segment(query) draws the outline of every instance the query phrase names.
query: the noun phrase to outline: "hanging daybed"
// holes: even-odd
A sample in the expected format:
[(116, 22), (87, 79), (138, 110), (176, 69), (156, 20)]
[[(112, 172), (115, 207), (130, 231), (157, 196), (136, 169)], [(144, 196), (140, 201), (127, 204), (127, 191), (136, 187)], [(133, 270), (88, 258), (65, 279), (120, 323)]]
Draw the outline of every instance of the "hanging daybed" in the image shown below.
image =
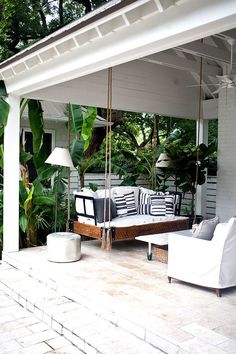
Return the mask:
[(112, 114), (112, 68), (108, 68), (108, 75), (107, 115), (106, 136), (105, 182), (105, 190), (94, 192), (85, 189), (81, 192), (75, 194), (75, 199), (76, 219), (70, 223), (70, 229), (75, 233), (96, 239), (101, 239), (103, 248), (107, 250), (111, 249), (113, 241), (131, 239), (141, 235), (145, 235), (182, 230), (189, 228), (188, 217), (180, 217), (181, 193), (170, 193), (161, 195), (151, 190), (143, 189), (136, 187), (115, 187), (111, 188), (111, 157), (112, 153), (111, 148), (112, 122), (111, 118)]
[[(102, 240), (103, 234), (107, 235), (109, 229), (111, 241), (131, 239), (141, 235), (145, 235), (189, 229), (189, 218), (180, 216), (181, 198), (181, 193), (169, 192), (165, 194), (161, 194), (141, 187), (124, 187), (120, 186), (111, 188), (110, 211), (110, 223), (108, 212), (106, 212), (104, 223), (104, 213), (103, 215), (105, 199), (107, 204), (107, 210), (109, 198), (104, 198), (105, 190), (94, 192), (85, 188), (82, 192), (75, 192), (75, 202), (76, 216), (75, 220), (71, 222), (71, 231), (92, 238)], [(124, 199), (129, 198), (129, 205), (124, 205)], [(133, 197), (133, 209), (128, 207), (132, 204), (132, 195)]]

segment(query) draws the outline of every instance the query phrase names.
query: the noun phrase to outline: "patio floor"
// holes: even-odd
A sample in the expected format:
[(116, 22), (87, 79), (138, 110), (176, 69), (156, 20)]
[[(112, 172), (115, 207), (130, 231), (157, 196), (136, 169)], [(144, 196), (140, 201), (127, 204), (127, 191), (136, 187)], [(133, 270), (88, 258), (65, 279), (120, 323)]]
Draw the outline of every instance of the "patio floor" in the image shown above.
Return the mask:
[(82, 242), (82, 256), (80, 261), (71, 263), (53, 263), (47, 261), (46, 246), (21, 250), (17, 253), (3, 254), (4, 265), (9, 264), (14, 267), (0, 267), (0, 288), (7, 293), (32, 312), (86, 353), (105, 353), (109, 354), (120, 353), (126, 354), (149, 353), (158, 353), (162, 351), (166, 353), (236, 353), (236, 287), (222, 291), (222, 298), (217, 298), (212, 290), (207, 289), (176, 281), (169, 284), (166, 277), (167, 265), (156, 261), (146, 261), (146, 245), (138, 241), (114, 242), (112, 252), (107, 252), (100, 249), (100, 242), (96, 241)]

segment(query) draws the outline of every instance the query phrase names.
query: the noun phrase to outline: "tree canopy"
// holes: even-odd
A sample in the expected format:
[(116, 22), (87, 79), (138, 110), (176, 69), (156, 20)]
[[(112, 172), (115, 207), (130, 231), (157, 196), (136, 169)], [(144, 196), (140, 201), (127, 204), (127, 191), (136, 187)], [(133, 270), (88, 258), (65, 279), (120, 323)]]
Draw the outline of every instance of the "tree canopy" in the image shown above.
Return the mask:
[(87, 13), (106, 2), (106, 0), (26, 0), (22, 1), (14, 0), (0, 0), (0, 62), (10, 57), (29, 45), (43, 38), (49, 34)]

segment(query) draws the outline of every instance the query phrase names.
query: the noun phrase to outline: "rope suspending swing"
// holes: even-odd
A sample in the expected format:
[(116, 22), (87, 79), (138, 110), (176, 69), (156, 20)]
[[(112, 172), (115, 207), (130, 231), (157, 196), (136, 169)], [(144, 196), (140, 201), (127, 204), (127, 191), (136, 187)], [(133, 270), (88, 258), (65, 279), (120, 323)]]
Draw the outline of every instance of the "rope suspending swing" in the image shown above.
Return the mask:
[[(108, 82), (107, 105), (106, 128), (106, 136), (105, 159), (105, 187), (104, 210), (104, 223), (102, 233), (102, 242), (101, 249), (111, 250), (112, 242), (112, 237), (110, 224), (111, 218), (111, 160), (112, 144), (111, 146), (112, 141), (111, 137), (112, 133), (111, 125), (112, 111), (112, 68), (108, 68)], [(107, 207), (108, 209), (108, 227), (106, 227), (106, 223)], [(108, 204), (107, 201), (107, 190), (108, 192)]]
[[(202, 86), (203, 66), (203, 59), (201, 56), (200, 61), (199, 80), (199, 98), (198, 107), (197, 134), (197, 138), (196, 161), (195, 179), (195, 183), (194, 187), (196, 192), (197, 192), (197, 188), (199, 176), (199, 153), (200, 133), (200, 125), (202, 110)], [(193, 224), (197, 223), (196, 222), (197, 216), (197, 201), (196, 194), (195, 192), (195, 196), (194, 205), (195, 205), (194, 209)]]

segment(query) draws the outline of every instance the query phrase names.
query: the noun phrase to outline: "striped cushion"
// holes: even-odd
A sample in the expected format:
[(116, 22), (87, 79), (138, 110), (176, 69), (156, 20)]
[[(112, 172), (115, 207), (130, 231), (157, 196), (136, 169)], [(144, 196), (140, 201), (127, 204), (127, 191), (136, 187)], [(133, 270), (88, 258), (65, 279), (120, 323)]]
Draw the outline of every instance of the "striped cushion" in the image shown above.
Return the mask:
[(117, 216), (121, 216), (119, 217), (125, 216), (129, 213), (128, 212), (125, 196), (123, 195), (114, 195), (116, 207), (117, 212)]
[(122, 195), (114, 195), (116, 205), (117, 213), (118, 216), (123, 217), (121, 216), (133, 215), (137, 214), (137, 210), (135, 206), (135, 201), (134, 192), (132, 192)]
[(128, 215), (133, 215), (137, 214), (137, 210), (135, 204), (135, 199), (134, 192), (129, 192), (131, 193), (124, 194), (126, 201), (127, 208), (128, 212)]
[(150, 213), (150, 194), (148, 193), (142, 192), (140, 191), (139, 197), (138, 214), (143, 215), (149, 215)]
[(175, 203), (175, 195), (174, 195), (168, 194), (170, 195), (165, 195), (166, 212), (166, 215), (174, 215)]
[(165, 196), (155, 195), (150, 195), (150, 203), (151, 201), (150, 210), (150, 214), (154, 216), (165, 216), (166, 214), (166, 207)]

